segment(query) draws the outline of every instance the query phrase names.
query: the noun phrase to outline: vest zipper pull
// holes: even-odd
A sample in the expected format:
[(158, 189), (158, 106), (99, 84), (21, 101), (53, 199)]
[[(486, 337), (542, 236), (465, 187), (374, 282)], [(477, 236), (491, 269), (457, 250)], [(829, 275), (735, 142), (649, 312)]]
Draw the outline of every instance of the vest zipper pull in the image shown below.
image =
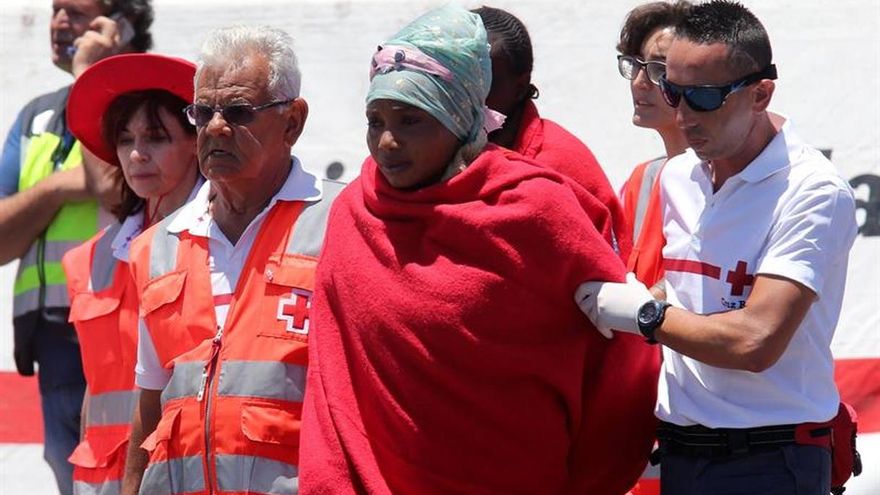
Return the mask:
[(206, 363), (202, 373), (197, 398), (197, 402), (201, 402), (203, 400), (206, 387), (207, 386), (208, 370), (209, 363)]
[(216, 336), (212, 339), (211, 348), (212, 346), (210, 358), (205, 363), (202, 374), (197, 398), (197, 402), (201, 402), (209, 384), (208, 380), (213, 365), (218, 356), (220, 347), (223, 330), (221, 326), (218, 326), (218, 330)]

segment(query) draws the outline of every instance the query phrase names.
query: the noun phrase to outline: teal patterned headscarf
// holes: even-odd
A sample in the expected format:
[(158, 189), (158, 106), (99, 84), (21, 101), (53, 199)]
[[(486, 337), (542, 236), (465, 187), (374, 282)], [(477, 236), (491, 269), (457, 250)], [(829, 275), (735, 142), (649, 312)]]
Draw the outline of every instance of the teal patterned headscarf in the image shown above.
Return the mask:
[(448, 5), (430, 11), (416, 19), (383, 44), (373, 58), (370, 87), (366, 100), (366, 104), (378, 99), (388, 99), (406, 103), (426, 111), (439, 121), (465, 144), (476, 142), (486, 124), (484, 115), (485, 101), (491, 86), (491, 62), (487, 35), (480, 17), (458, 6)]

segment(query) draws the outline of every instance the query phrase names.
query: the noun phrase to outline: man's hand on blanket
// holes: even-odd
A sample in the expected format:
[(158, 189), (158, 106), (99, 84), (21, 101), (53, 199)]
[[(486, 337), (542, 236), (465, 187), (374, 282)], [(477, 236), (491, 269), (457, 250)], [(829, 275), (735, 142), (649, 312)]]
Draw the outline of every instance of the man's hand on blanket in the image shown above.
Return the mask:
[(607, 338), (612, 338), (612, 330), (626, 332), (640, 335), (637, 319), (638, 312), (641, 306), (654, 298), (645, 285), (638, 281), (633, 273), (627, 273), (626, 282), (622, 283), (591, 281), (581, 284), (576, 291), (575, 300), (581, 310), (596, 327), (601, 334)]

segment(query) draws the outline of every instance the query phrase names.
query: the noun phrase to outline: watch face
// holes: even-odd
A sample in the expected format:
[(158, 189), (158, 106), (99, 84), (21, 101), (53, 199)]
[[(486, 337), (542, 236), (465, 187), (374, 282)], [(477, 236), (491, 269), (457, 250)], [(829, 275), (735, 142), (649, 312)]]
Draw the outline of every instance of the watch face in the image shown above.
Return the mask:
[(655, 321), (658, 315), (658, 306), (655, 302), (651, 301), (641, 307), (639, 312), (638, 317), (639, 322), (645, 325), (648, 325)]

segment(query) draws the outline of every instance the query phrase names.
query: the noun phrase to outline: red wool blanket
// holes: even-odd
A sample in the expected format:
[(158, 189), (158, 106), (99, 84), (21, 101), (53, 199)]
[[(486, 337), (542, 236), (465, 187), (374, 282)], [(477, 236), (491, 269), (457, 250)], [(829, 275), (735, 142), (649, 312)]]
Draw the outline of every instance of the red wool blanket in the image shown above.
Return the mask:
[(387, 184), (371, 158), (366, 160), (361, 175), (335, 201), (317, 275), (310, 340), (310, 367), (302, 431), (300, 485), (303, 494), (485, 494), (622, 493), (634, 479), (621, 479), (621, 472), (643, 467), (651, 433), (626, 423), (633, 416), (650, 420), (656, 376), (639, 362), (650, 359), (651, 348), (638, 339), (615, 338), (615, 357), (607, 353), (611, 343), (600, 336), (572, 300), (576, 287), (584, 280), (622, 280), (625, 268), (609, 246), (611, 220), (606, 208), (589, 193), (551, 170), (535, 165), (519, 155), (490, 145), (472, 165), (449, 181), (415, 191), (394, 190)]

